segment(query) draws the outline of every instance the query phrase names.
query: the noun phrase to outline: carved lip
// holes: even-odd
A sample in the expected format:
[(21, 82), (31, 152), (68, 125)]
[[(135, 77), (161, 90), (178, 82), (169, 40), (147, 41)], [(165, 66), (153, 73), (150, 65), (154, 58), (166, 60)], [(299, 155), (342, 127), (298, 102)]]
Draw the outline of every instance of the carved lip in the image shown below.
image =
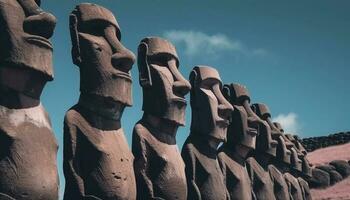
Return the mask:
[(173, 103), (174, 102), (181, 103), (185, 105), (187, 105), (187, 102), (185, 98), (177, 97), (176, 97), (172, 98)]
[(252, 128), (248, 128), (248, 134), (252, 136), (254, 136), (258, 135), (258, 133), (257, 129)]
[(229, 120), (221, 119), (219, 121), (218, 119), (216, 123), (219, 125), (222, 125), (224, 127), (228, 127), (229, 125)]
[(43, 37), (34, 35), (32, 35), (28, 37), (27, 36), (26, 41), (27, 41), (34, 44), (45, 47), (52, 50), (53, 48), (52, 43), (47, 39)]
[(112, 74), (116, 77), (118, 77), (126, 79), (131, 81), (132, 79), (129, 73), (122, 72), (119, 72)]

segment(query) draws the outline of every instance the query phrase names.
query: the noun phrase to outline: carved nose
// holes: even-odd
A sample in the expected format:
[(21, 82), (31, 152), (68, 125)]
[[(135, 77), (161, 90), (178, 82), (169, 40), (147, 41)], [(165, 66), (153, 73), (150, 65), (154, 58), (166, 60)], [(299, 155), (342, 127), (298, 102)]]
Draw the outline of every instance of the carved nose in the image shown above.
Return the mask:
[(291, 155), (292, 154), (290, 150), (287, 149), (286, 152), (287, 155)]
[(56, 19), (52, 14), (45, 12), (41, 12), (41, 13), (27, 17), (24, 22), (23, 27), (24, 31), (32, 35), (35, 35), (43, 37), (47, 39), (51, 38), (53, 34), (56, 24)]
[(116, 53), (113, 54), (112, 59), (112, 65), (117, 69), (127, 73), (131, 70), (132, 67), (135, 62), (135, 56), (132, 52), (121, 45), (122, 47), (117, 49), (116, 47), (115, 51), (116, 49)]
[(272, 140), (271, 142), (271, 146), (274, 148), (275, 147), (277, 147), (278, 143), (276, 140)]
[(218, 107), (218, 112), (220, 117), (226, 119), (230, 119), (232, 111), (234, 110), (231, 104), (227, 103), (222, 103), (224, 104), (220, 104)]
[(183, 97), (191, 90), (191, 86), (187, 80), (182, 80), (178, 81), (175, 81), (173, 84), (173, 89), (174, 93), (178, 96)]
[(258, 129), (259, 123), (260, 123), (260, 119), (259, 119), (255, 116), (252, 116), (248, 117), (248, 126), (253, 128)]

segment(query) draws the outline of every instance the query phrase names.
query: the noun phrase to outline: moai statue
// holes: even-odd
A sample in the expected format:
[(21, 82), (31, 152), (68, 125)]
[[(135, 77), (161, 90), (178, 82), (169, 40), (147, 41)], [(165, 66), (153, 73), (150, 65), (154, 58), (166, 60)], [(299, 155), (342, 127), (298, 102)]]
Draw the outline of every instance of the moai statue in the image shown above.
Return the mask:
[(185, 96), (191, 88), (190, 84), (180, 73), (178, 69), (179, 65), (179, 60), (175, 48), (170, 42), (158, 37), (150, 37), (142, 40), (138, 49), (138, 65), (140, 76), (140, 84), (143, 90), (143, 109), (144, 113), (142, 119), (135, 125), (133, 133), (132, 150), (135, 157), (134, 166), (137, 185), (137, 199), (146, 199), (187, 200), (187, 185), (185, 173), (185, 166), (176, 143), (176, 135), (178, 127), (185, 125), (185, 109), (187, 104)]
[(289, 200), (290, 198), (288, 186), (282, 172), (278, 169), (279, 163), (283, 164), (286, 163), (290, 164), (290, 158), (291, 152), (287, 149), (294, 145), (290, 142), (285, 140), (285, 137), (282, 131), (277, 127), (273, 123), (271, 119), (271, 114), (269, 109), (267, 105), (259, 103), (260, 104), (254, 104), (255, 110), (258, 116), (267, 123), (270, 129), (271, 129), (272, 139), (276, 140), (278, 144), (276, 151), (276, 155), (270, 162), (272, 163), (268, 166), (270, 175), (272, 179), (274, 186), (274, 193), (277, 200), (285, 200), (285, 199)]
[(53, 47), (49, 40), (53, 34), (57, 19), (51, 14), (40, 9), (40, 1), (28, 0), (0, 0), (0, 200), (57, 200), (59, 184), (57, 166), (57, 155), (58, 145), (53, 133), (49, 116), (40, 102), (40, 97), (47, 82), (53, 80), (52, 53)]
[(259, 117), (267, 123), (271, 130), (271, 134), (273, 139), (276, 140), (281, 136), (283, 137), (285, 141), (288, 148), (290, 148), (293, 146), (294, 146), (285, 136), (282, 128), (275, 125), (275, 123), (273, 123), (271, 118), (272, 116), (270, 111), (267, 105), (266, 104), (258, 103), (260, 104), (256, 104), (255, 109), (256, 107), (256, 112)]
[[(271, 130), (269, 125), (266, 121), (262, 121), (259, 125), (259, 133), (256, 140), (256, 148), (253, 153), (253, 157), (250, 157), (247, 161), (248, 167), (248, 171), (250, 175), (253, 186), (253, 190), (255, 194), (257, 199), (267, 199), (272, 200), (276, 199), (274, 192), (274, 184), (270, 175), (271, 162), (275, 157), (276, 155), (277, 141), (272, 138)], [(259, 108), (259, 104), (252, 104), (252, 110), (257, 113), (257, 111)]]
[(70, 25), (72, 44), (72, 55), (74, 64), (80, 68), (80, 101), (66, 113), (64, 124), (64, 172), (66, 180), (64, 199), (101, 199), (105, 200), (114, 199), (136, 199), (136, 186), (133, 165), (133, 156), (129, 148), (120, 122), (124, 108), (132, 105), (131, 87), (132, 81), (129, 72), (135, 60), (134, 54), (123, 46), (120, 41), (121, 35), (119, 25), (111, 12), (105, 8), (94, 4), (84, 3), (77, 6), (70, 15)]
[(218, 158), (223, 174), (226, 187), (230, 196), (231, 200), (250, 200), (254, 198), (252, 187), (246, 166), (246, 160), (249, 152), (255, 149), (255, 147), (258, 124), (261, 121), (251, 109), (250, 104), (250, 97), (248, 91), (244, 86), (237, 84), (230, 84), (224, 86), (223, 92), (225, 97), (231, 104), (235, 108), (231, 114), (231, 121), (227, 131), (227, 141), (223, 144), (219, 150)]
[(307, 152), (305, 148), (302, 144), (300, 139), (297, 135), (293, 135), (294, 141), (294, 143), (298, 150), (304, 154), (305, 156), (307, 153)]
[(233, 108), (225, 98), (222, 93), (222, 83), (218, 72), (213, 68), (205, 66), (196, 66), (192, 71), (190, 75), (190, 82), (192, 87), (190, 92), (191, 98), (192, 117), (190, 134), (185, 143), (182, 150), (182, 156), (186, 165), (185, 170), (187, 179), (188, 191), (188, 200), (224, 200), (229, 198), (218, 161), (217, 156), (217, 152), (218, 145), (226, 140), (226, 133), (229, 123), (229, 119)]
[[(290, 152), (289, 155), (290, 158), (288, 163), (285, 159), (284, 162), (275, 162), (275, 164), (279, 169), (285, 173), (286, 180), (288, 180), (289, 189), (291, 190), (290, 192), (291, 196), (295, 198), (300, 199), (300, 190), (302, 194), (302, 199), (311, 200), (311, 196), (310, 189), (307, 182), (302, 177), (310, 178), (312, 176), (311, 172), (311, 168), (309, 163), (305, 156), (302, 156), (301, 163), (301, 171), (297, 172), (297, 174), (295, 170), (291, 170), (291, 160), (293, 160), (293, 162), (295, 166), (294, 168), (299, 168), (300, 170), (300, 165), (298, 159), (294, 158), (297, 154), (299, 159), (302, 151), (302, 155), (304, 155), (303, 150), (299, 149), (300, 153), (296, 153), (295, 147), (296, 147), (294, 142), (290, 141), (289, 140), (290, 136), (288, 134), (284, 136), (286, 140), (288, 140), (291, 145), (287, 147), (283, 147), (283, 149), (287, 148), (291, 150), (284, 150)], [(276, 122), (272, 123), (284, 134), (284, 131), (280, 123)], [(299, 188), (296, 183), (295, 179), (296, 177), (299, 184)], [(291, 153), (292, 150), (294, 152), (293, 159), (291, 155)], [(282, 148), (280, 150), (278, 147), (277, 151), (280, 151)], [(278, 156), (276, 160), (279, 160)], [(299, 143), (301, 145), (300, 140)], [(295, 137), (292, 138), (296, 139)], [(306, 155), (306, 150), (305, 153)]]

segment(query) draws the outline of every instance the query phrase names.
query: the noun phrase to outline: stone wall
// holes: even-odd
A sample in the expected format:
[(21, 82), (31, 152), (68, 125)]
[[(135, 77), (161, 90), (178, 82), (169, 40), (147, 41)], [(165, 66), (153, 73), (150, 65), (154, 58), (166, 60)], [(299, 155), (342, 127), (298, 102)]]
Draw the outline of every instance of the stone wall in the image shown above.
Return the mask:
[(336, 145), (343, 144), (350, 142), (350, 132), (338, 132), (340, 133), (331, 134), (327, 136), (313, 137), (305, 138), (301, 140), (302, 143), (305, 148), (308, 152), (311, 152), (317, 149), (324, 148), (330, 146)]

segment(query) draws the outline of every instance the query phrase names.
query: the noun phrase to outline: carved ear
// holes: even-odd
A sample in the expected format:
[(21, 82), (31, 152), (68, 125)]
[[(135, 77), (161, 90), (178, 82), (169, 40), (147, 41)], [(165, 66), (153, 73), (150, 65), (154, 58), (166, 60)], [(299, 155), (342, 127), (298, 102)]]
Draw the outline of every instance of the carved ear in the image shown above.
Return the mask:
[(141, 87), (151, 87), (152, 85), (152, 79), (149, 66), (148, 63), (147, 57), (148, 51), (148, 45), (145, 43), (143, 42), (139, 45), (138, 50), (138, 62), (139, 76), (139, 80)]
[(230, 85), (226, 84), (223, 86), (223, 87), (222, 91), (223, 95), (227, 101), (229, 101), (231, 104), (231, 97), (230, 99), (231, 95)]
[(253, 112), (257, 114), (257, 106), (258, 105), (254, 104), (250, 106), (252, 107), (251, 108)]
[(195, 98), (196, 93), (195, 91), (197, 87), (198, 78), (198, 74), (197, 72), (198, 68), (196, 66), (191, 72), (189, 78), (190, 83), (191, 85), (190, 96), (190, 100), (192, 107), (196, 105), (196, 103), (194, 101), (196, 97)]
[(70, 14), (70, 31), (72, 46), (71, 54), (72, 54), (73, 63), (78, 66), (79, 66), (82, 61), (81, 57), (80, 56), (80, 49), (79, 42), (78, 29), (77, 27), (78, 23), (77, 16), (74, 14)]

